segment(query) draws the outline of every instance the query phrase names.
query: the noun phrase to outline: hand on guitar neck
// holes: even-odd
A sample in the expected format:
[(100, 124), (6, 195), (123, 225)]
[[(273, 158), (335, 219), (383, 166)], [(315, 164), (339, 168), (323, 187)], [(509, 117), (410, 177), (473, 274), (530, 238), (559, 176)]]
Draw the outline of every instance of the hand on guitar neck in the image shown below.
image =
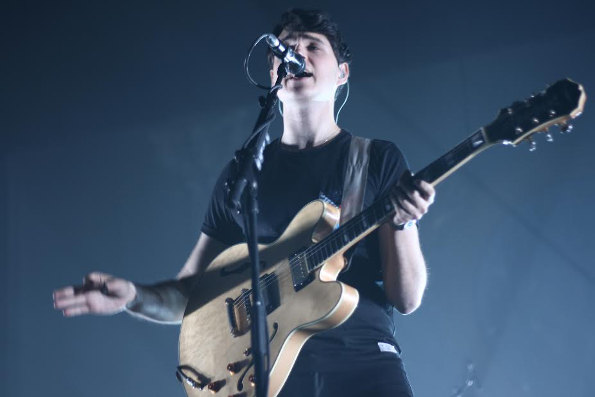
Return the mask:
[(399, 183), (391, 190), (391, 200), (395, 209), (395, 214), (392, 220), (393, 226), (398, 229), (402, 229), (411, 222), (420, 220), (428, 211), (430, 205), (434, 202), (435, 196), (435, 188), (429, 183), (420, 179), (415, 179), (409, 171), (406, 171), (401, 178)]

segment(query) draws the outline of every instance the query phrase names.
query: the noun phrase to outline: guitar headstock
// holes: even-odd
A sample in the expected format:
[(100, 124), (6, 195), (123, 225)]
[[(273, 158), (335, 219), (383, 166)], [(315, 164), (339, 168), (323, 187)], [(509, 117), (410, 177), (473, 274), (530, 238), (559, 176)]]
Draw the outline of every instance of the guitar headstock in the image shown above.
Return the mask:
[(533, 134), (542, 132), (547, 134), (547, 141), (553, 141), (552, 135), (547, 130), (552, 126), (558, 125), (563, 133), (571, 132), (572, 126), (569, 121), (582, 113), (586, 99), (586, 95), (582, 86), (569, 79), (563, 79), (555, 83), (542, 92), (535, 94), (523, 101), (518, 101), (500, 111), (497, 118), (491, 123), (484, 127), (485, 134), (488, 142), (492, 144), (500, 143), (504, 144), (515, 145), (525, 140), (531, 144), (530, 150), (535, 150), (535, 143), (532, 138)]

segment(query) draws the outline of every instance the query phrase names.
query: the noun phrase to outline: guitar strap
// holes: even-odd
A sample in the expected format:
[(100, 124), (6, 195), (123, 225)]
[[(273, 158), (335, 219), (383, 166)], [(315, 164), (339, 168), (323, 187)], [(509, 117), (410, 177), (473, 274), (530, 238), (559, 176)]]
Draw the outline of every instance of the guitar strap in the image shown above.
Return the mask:
[[(346, 224), (345, 223), (363, 210), (364, 195), (367, 180), (371, 141), (370, 139), (356, 136), (352, 136), (347, 161), (344, 180), (341, 208), (340, 225)], [(343, 271), (347, 271), (349, 267), (354, 247), (346, 252), (345, 256), (347, 261), (347, 264)]]

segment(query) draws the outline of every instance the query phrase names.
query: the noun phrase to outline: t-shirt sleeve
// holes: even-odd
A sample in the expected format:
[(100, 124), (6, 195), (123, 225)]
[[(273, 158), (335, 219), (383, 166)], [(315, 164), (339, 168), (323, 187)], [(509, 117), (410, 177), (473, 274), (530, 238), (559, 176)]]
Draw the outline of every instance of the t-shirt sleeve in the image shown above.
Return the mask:
[(226, 189), (225, 184), (229, 175), (231, 164), (230, 162), (223, 170), (218, 179), (214, 187), (201, 230), (205, 234), (215, 239), (228, 245), (232, 245), (244, 241), (244, 234), (233, 213), (233, 210), (226, 205)]
[(370, 166), (372, 169), (372, 175), (376, 176), (374, 181), (375, 185), (376, 198), (390, 190), (400, 179), (404, 172), (409, 169), (408, 163), (399, 148), (394, 143), (387, 141), (375, 140), (371, 149), (371, 155)]

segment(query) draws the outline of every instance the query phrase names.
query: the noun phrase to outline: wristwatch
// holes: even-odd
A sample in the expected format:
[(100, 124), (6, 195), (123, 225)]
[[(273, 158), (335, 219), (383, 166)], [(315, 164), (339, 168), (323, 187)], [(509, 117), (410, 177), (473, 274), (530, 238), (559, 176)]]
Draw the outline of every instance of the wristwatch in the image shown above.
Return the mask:
[(391, 226), (394, 230), (403, 230), (411, 228), (413, 225), (417, 225), (417, 221), (413, 220), (411, 220), (407, 222), (399, 225), (394, 224), (393, 222), (389, 222)]

